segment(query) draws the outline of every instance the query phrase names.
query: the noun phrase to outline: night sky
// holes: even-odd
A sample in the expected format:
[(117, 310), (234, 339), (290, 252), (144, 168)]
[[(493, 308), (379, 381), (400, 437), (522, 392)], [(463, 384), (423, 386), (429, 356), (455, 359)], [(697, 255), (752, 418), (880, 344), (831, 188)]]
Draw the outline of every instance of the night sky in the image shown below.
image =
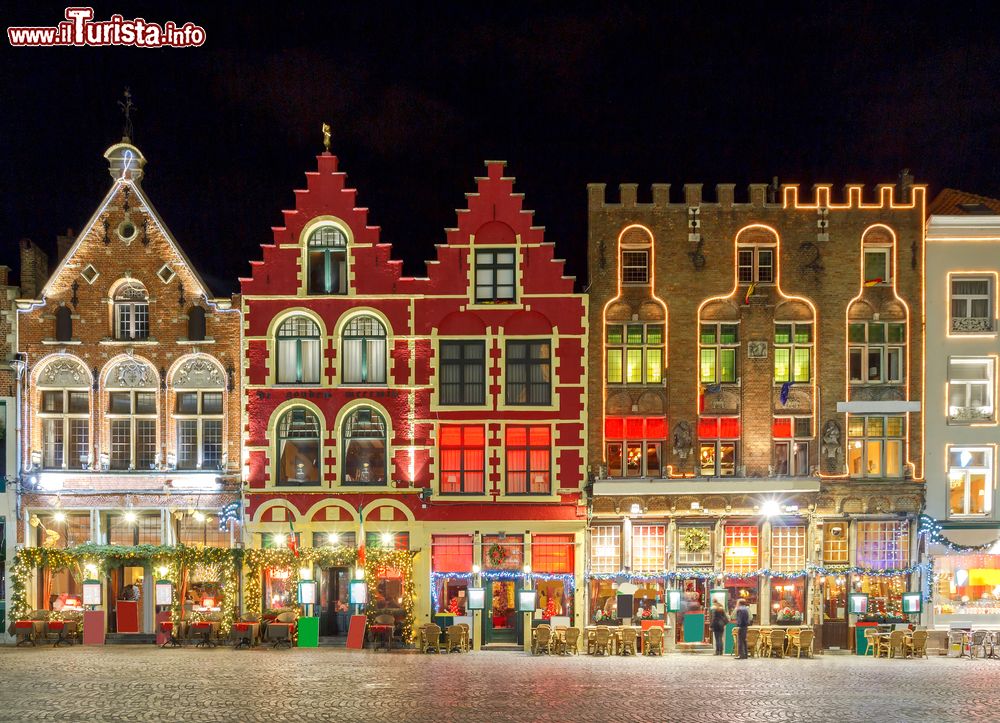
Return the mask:
[[(321, 148), (320, 124), (329, 121), (342, 169), (410, 274), (419, 274), (482, 171), (484, 159), (505, 159), (535, 217), (583, 286), (587, 182), (638, 182), (642, 201), (651, 182), (673, 183), (703, 182), (710, 200), (718, 182), (833, 182), (894, 182), (901, 167), (910, 167), (919, 182), (1000, 197), (1000, 47), (991, 3), (935, 3), (925, 12), (912, 4), (822, 5), (816, 13), (800, 16), (776, 3), (709, 8), (709, 3), (602, 4), (589, 11), (550, 3), (467, 3), (457, 6), (365, 2), (298, 3), (285, 1), (257, 10), (217, 3), (95, 3), (97, 20), (116, 13), (156, 21), (194, 22), (206, 28), (207, 43), (198, 49), (74, 48), (14, 49), (4, 40), (0, 61), (3, 95), (0, 105), (0, 225), (5, 243), (0, 262), (17, 267), (15, 241), (26, 236), (54, 252), (56, 233), (83, 226), (110, 185), (102, 152), (122, 135), (118, 101), (126, 84), (136, 100), (134, 142), (149, 159), (143, 185), (173, 232), (217, 294), (234, 291), (292, 200)], [(4, 4), (3, 25), (56, 25), (66, 5)]]

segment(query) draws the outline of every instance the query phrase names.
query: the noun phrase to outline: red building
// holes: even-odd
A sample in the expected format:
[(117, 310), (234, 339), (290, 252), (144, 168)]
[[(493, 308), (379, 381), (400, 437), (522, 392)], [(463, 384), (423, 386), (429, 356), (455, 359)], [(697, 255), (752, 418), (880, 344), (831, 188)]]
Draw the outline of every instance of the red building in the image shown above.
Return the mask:
[[(275, 236), (242, 284), (246, 351), (248, 522), (254, 546), (282, 545), (294, 533), (300, 546), (392, 546), (414, 550), (415, 624), (442, 613), (470, 617), (468, 587), (485, 587), (486, 612), (475, 621), (475, 639), (486, 644), (523, 641), (523, 616), (515, 614), (518, 591), (527, 584), (538, 590), (535, 619), (583, 611), (576, 596), (583, 573), (586, 347), (587, 304), (531, 217), (499, 162), (492, 162), (431, 263), (426, 278), (407, 278), (348, 186), (335, 157), (324, 152)], [(321, 634), (337, 634), (337, 604), (347, 602), (349, 568), (314, 570), (320, 583)], [(373, 605), (403, 618), (401, 571), (381, 570), (369, 597)], [(264, 570), (263, 606), (277, 607), (290, 601), (285, 572)]]

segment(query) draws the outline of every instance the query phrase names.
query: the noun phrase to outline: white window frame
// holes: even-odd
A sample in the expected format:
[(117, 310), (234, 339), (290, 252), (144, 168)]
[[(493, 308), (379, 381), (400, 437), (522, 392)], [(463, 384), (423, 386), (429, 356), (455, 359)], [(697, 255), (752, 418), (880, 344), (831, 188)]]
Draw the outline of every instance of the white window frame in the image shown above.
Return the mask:
[[(42, 441), (42, 463), (43, 469), (83, 469), (91, 462), (92, 438), (90, 424), (90, 410), (91, 400), (89, 390), (84, 388), (39, 388), (39, 394), (38, 417), (41, 423)], [(72, 421), (86, 421), (87, 435), (86, 447), (87, 453), (85, 460), (76, 460), (75, 465), (70, 463)], [(47, 438), (47, 432), (48, 422), (62, 426), (62, 437), (61, 446), (62, 464), (58, 466), (46, 464), (47, 452), (50, 442)], [(88, 403), (86, 412), (70, 412), (70, 393), (81, 393), (87, 395)], [(44, 394), (59, 394), (62, 398), (62, 412), (44, 412)]]
[[(801, 476), (794, 471), (797, 467), (796, 461), (800, 455), (804, 457), (806, 470), (804, 474), (808, 475), (810, 470), (809, 457), (810, 442), (813, 438), (812, 427), (812, 417), (808, 415), (780, 415), (775, 417), (775, 422), (779, 419), (790, 419), (791, 437), (773, 437), (773, 458), (775, 462), (774, 472), (775, 476), (788, 476), (792, 477)], [(777, 468), (777, 451), (779, 447), (787, 448), (786, 457), (789, 469), (785, 472), (780, 472)], [(800, 434), (797, 425), (800, 420), (806, 420), (809, 428), (805, 434)]]
[(798, 571), (804, 569), (806, 561), (806, 527), (802, 525), (775, 525), (771, 531), (771, 569), (783, 572)]
[[(645, 249), (633, 249), (623, 248), (621, 252), (622, 276), (622, 285), (647, 285), (650, 279), (649, 266), (649, 251)], [(629, 278), (629, 270), (636, 272), (637, 276), (641, 275), (641, 278)], [(631, 259), (626, 259), (630, 254), (637, 255)], [(640, 264), (638, 255), (642, 256)], [(636, 271), (641, 269), (641, 274)]]
[[(949, 518), (958, 517), (986, 517), (991, 514), (994, 480), (994, 447), (957, 445), (948, 447), (948, 473), (947, 506)], [(984, 489), (985, 497), (983, 504), (983, 512), (970, 512), (972, 491), (970, 481), (971, 474), (981, 474), (985, 475), (986, 484)], [(951, 510), (951, 485), (956, 476), (961, 476), (961, 482), (964, 488), (963, 501), (963, 511), (956, 513)], [(970, 454), (982, 453), (985, 462), (985, 466), (975, 466), (965, 465), (953, 466), (952, 455), (956, 453), (960, 455), (966, 452)]]
[[(664, 570), (666, 563), (667, 539), (667, 526), (663, 524), (633, 524), (632, 531), (630, 568), (633, 573), (659, 573)], [(640, 566), (637, 562), (645, 563)]]
[[(663, 454), (665, 442), (661, 439), (635, 439), (627, 438), (623, 440), (614, 440), (606, 442), (606, 451), (609, 462), (609, 475), (614, 477), (638, 479), (644, 477), (660, 478), (663, 474), (664, 458)], [(628, 474), (628, 447), (637, 445), (641, 448), (640, 465), (640, 475)], [(614, 446), (620, 446), (622, 463), (621, 469), (618, 474), (610, 469), (610, 449)], [(659, 469), (649, 470), (649, 449), (652, 445), (658, 448), (657, 456), (659, 461)]]
[(591, 542), (590, 569), (592, 573), (618, 573), (622, 568), (622, 531), (620, 525), (596, 525), (591, 527)]
[[(475, 259), (473, 297), (476, 304), (512, 304), (518, 301), (518, 251), (515, 247), (480, 248), (475, 251)], [(511, 287), (511, 294), (510, 298), (499, 296), (499, 287)], [(509, 271), (511, 275), (510, 283), (501, 283), (500, 273)], [(501, 262), (499, 258), (501, 254), (510, 254), (514, 259), (510, 262)], [(489, 287), (492, 292), (492, 296), (486, 295), (480, 296), (480, 287)], [(482, 275), (489, 275), (488, 280), (481, 280)]]
[[(774, 326), (774, 365), (775, 369), (774, 382), (777, 384), (789, 381), (806, 384), (811, 383), (813, 376), (814, 359), (815, 329), (813, 322), (775, 321)], [(799, 349), (807, 349), (809, 354), (808, 371), (808, 378), (803, 380), (795, 379), (795, 352)], [(788, 377), (780, 380), (777, 373), (778, 350), (788, 350)], [(790, 330), (789, 342), (780, 344), (777, 340), (777, 326), (788, 326)], [(809, 327), (809, 342), (796, 342), (796, 329)]]
[[(995, 357), (950, 357), (948, 361), (948, 387), (947, 391), (948, 409), (948, 420), (950, 424), (993, 423), (996, 419), (995, 388), (996, 380)], [(985, 379), (954, 378), (953, 366), (984, 366), (986, 371)], [(973, 387), (982, 387), (986, 404), (974, 408), (969, 402)], [(964, 387), (965, 406), (952, 405), (952, 396), (957, 387)]]
[[(664, 379), (664, 343), (666, 330), (664, 322), (623, 322), (606, 325), (605, 364), (605, 378), (609, 385), (635, 386), (655, 384), (662, 384)], [(628, 351), (638, 351), (641, 356), (640, 381), (636, 382), (628, 380)], [(620, 354), (621, 379), (616, 381), (610, 379), (610, 360), (613, 353)], [(642, 341), (638, 343), (629, 342), (629, 326), (642, 326)], [(658, 352), (660, 359), (656, 364), (657, 374), (656, 379), (650, 374), (650, 351)], [(652, 342), (648, 341), (650, 327), (659, 327), (661, 342)], [(611, 327), (619, 327), (621, 331), (621, 342), (610, 342), (609, 337)]]
[[(995, 277), (991, 275), (962, 274), (949, 276), (949, 306), (950, 328), (951, 332), (960, 334), (965, 333), (990, 332), (994, 330), (994, 296), (996, 292), (994, 285)], [(985, 281), (987, 285), (987, 292), (985, 296), (981, 294), (955, 294), (955, 282)], [(985, 300), (987, 305), (987, 317), (972, 316), (971, 311), (973, 302), (978, 300)], [(965, 311), (960, 315), (954, 314), (954, 306), (957, 301), (965, 307)], [(976, 324), (981, 318), (984, 322)]]
[[(906, 367), (906, 353), (907, 338), (909, 331), (905, 321), (899, 321), (851, 320), (848, 326), (848, 342), (849, 346), (848, 361), (848, 372), (849, 384), (901, 384), (905, 382), (907, 372)], [(850, 366), (850, 361), (855, 352), (861, 353), (862, 374), (860, 379), (851, 377)], [(903, 326), (904, 338), (902, 342), (892, 342), (888, 340), (888, 332), (889, 324), (897, 324)], [(856, 342), (850, 341), (850, 328), (851, 324), (863, 324), (865, 331), (865, 342)], [(869, 352), (879, 352), (880, 358), (879, 373), (877, 377), (871, 376), (868, 364)], [(868, 342), (871, 325), (882, 325), (884, 342)], [(898, 355), (898, 377), (889, 378), (889, 359), (892, 354)]]
[[(737, 246), (737, 280), (740, 285), (757, 284), (772, 284), (776, 283), (777, 259), (777, 246), (769, 244), (743, 244)], [(769, 252), (770, 263), (761, 263), (761, 251)], [(769, 278), (762, 279), (761, 269), (769, 269)], [(750, 262), (746, 262), (743, 255), (748, 253), (752, 254)]]
[[(850, 474), (850, 466), (848, 468), (850, 476), (855, 479), (902, 479), (905, 475), (905, 451), (907, 436), (907, 419), (905, 415), (896, 414), (884, 415), (848, 415), (848, 466), (850, 462), (851, 449), (859, 448), (855, 445), (860, 444), (862, 473), (858, 475)], [(869, 442), (880, 442), (879, 474), (869, 475), (867, 471), (869, 466)], [(898, 463), (899, 475), (887, 475), (887, 464), (889, 460), (889, 452), (890, 442), (899, 449)], [(901, 434), (897, 436), (889, 436), (888, 431), (888, 418), (898, 418), (902, 420)], [(850, 434), (851, 418), (858, 418), (864, 420), (864, 434), (860, 436)], [(869, 435), (869, 421), (873, 418), (882, 418), (882, 435)]]
[[(740, 347), (741, 331), (739, 322), (733, 322), (701, 321), (698, 328), (698, 356), (697, 360), (699, 380), (700, 384), (738, 384), (740, 380)], [(732, 350), (734, 359), (733, 380), (721, 381), (721, 355), (723, 350)], [(702, 377), (702, 354), (703, 350), (714, 350), (714, 372), (713, 379), (709, 381)], [(721, 342), (721, 326), (733, 326), (736, 330), (736, 343)], [(715, 341), (711, 343), (702, 342), (703, 328), (707, 326), (714, 327)]]
[(892, 259), (892, 246), (887, 246), (865, 245), (863, 249), (862, 258), (862, 279), (865, 286), (869, 284), (867, 277), (867, 256), (870, 254), (884, 256), (884, 266), (886, 273), (882, 281), (871, 285), (876, 285), (880, 286), (891, 285), (893, 276)]
[[(159, 406), (159, 395), (156, 390), (146, 389), (114, 389), (108, 393), (108, 411), (106, 417), (108, 421), (108, 458), (111, 464), (111, 469), (121, 469), (113, 467), (112, 442), (114, 422), (128, 421), (129, 425), (129, 447), (130, 453), (129, 470), (148, 469), (148, 467), (141, 468), (137, 467), (137, 448), (139, 444), (138, 429), (140, 421), (152, 421), (154, 432), (154, 448), (153, 457), (154, 465), (160, 453)], [(126, 414), (111, 412), (111, 394), (128, 394), (130, 398), (130, 412)], [(138, 414), (137, 412), (137, 394), (152, 394), (154, 399), (154, 410), (152, 413)]]
[[(116, 291), (113, 302), (114, 310), (114, 339), (119, 340), (147, 340), (150, 335), (150, 313), (148, 292), (137, 282), (130, 282), (125, 284)], [(143, 324), (139, 320), (139, 316), (143, 317)]]
[[(220, 426), (220, 443), (219, 462), (220, 466), (225, 453), (225, 428), (223, 411), (225, 406), (224, 389), (185, 389), (176, 391), (178, 401), (181, 395), (188, 394), (196, 394), (197, 406), (196, 412), (190, 413), (184, 413), (179, 410), (179, 404), (173, 415), (176, 429), (176, 452), (177, 468), (186, 470), (201, 469), (205, 468), (205, 430), (206, 422), (218, 422)], [(193, 422), (196, 427), (196, 458), (194, 467), (181, 466), (181, 427), (183, 422)], [(205, 413), (204, 394), (219, 394), (221, 399), (221, 406), (219, 413)]]

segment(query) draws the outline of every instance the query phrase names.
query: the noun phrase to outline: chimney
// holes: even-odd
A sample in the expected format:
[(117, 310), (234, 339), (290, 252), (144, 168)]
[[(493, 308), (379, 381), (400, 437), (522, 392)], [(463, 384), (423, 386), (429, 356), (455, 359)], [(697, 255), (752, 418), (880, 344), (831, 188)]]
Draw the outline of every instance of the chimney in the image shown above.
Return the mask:
[(56, 244), (57, 242), (57, 263), (61, 262), (65, 257), (75, 240), (74, 232), (72, 228), (67, 228), (65, 235), (57, 235)]
[(48, 258), (44, 251), (27, 238), (20, 241), (20, 256), (21, 268), (20, 277), (21, 297), (31, 299), (37, 299), (48, 277)]
[(910, 171), (907, 167), (900, 171), (898, 178), (898, 185), (901, 202), (906, 203), (910, 202), (911, 198), (911, 190), (914, 184), (914, 178)]

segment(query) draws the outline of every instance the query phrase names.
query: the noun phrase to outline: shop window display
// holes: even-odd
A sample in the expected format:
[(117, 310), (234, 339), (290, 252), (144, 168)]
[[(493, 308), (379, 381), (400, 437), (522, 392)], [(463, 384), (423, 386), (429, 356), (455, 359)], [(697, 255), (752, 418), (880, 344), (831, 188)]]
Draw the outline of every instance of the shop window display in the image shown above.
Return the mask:
[(801, 625), (805, 618), (806, 595), (805, 591), (806, 577), (784, 578), (774, 577), (770, 579), (771, 591), (771, 624), (786, 625)]
[(1000, 624), (1000, 555), (988, 554), (965, 554), (934, 557), (934, 574), (933, 602), (936, 623), (946, 622), (954, 615), (956, 619), (973, 620), (975, 625), (986, 624)]

